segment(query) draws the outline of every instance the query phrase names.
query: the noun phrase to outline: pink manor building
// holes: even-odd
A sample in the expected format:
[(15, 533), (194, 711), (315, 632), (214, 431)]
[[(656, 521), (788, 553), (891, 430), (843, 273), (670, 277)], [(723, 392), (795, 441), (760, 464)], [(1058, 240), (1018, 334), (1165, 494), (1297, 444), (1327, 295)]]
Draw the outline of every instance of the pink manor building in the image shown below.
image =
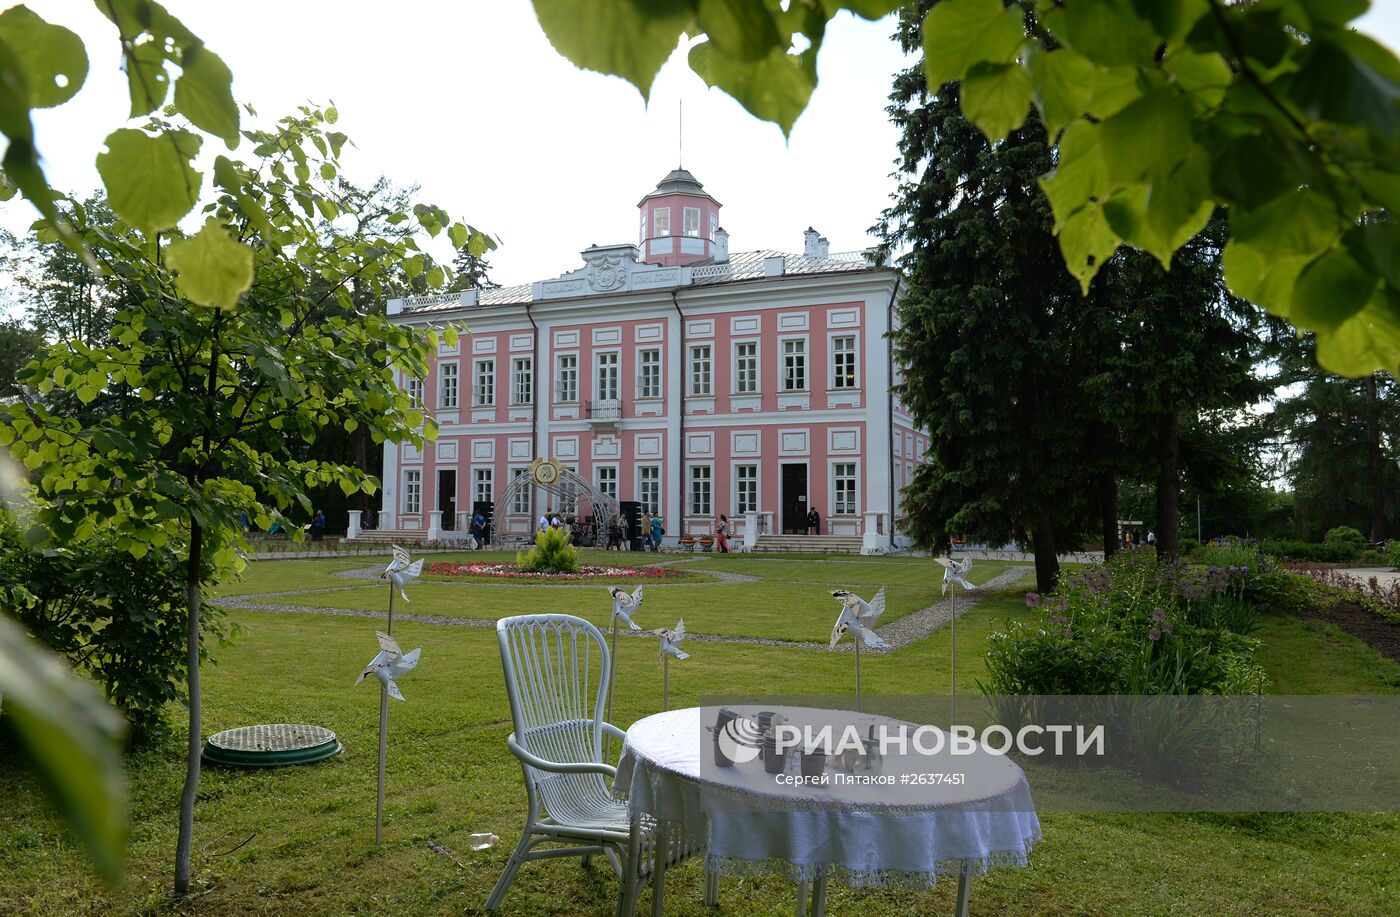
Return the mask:
[(536, 458), (552, 458), (605, 492), (663, 517), (669, 544), (681, 534), (712, 534), (721, 513), (730, 518), (733, 544), (764, 547), (760, 537), (806, 532), (809, 508), (819, 511), (821, 535), (873, 554), (893, 547), (900, 492), (925, 451), (927, 439), (891, 393), (893, 366), (888, 339), (900, 283), (897, 271), (873, 267), (864, 254), (829, 254), (827, 241), (809, 228), (801, 254), (759, 251), (731, 255), (717, 202), (688, 171), (677, 168), (641, 199), (638, 244), (595, 245), (582, 251), (583, 266), (552, 279), (506, 288), (389, 301), (388, 312), (399, 323), (424, 326), (456, 323), (469, 329), (454, 347), (440, 346), (427, 379), (401, 381), (439, 423), (440, 437), (423, 452), (408, 446), (385, 446), (380, 528), (430, 539), (464, 537), (475, 505), (492, 502), (496, 537), (526, 536), (557, 497), (533, 487), (516, 487), (504, 507), (495, 501)]

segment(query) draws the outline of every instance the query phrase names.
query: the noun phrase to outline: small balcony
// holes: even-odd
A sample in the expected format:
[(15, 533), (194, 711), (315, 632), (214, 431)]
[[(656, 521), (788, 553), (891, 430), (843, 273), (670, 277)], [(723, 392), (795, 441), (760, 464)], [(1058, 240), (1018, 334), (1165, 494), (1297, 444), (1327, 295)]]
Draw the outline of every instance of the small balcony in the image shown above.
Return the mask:
[(604, 427), (617, 427), (622, 418), (622, 401), (618, 399), (599, 399), (586, 402), (585, 413), (590, 426), (597, 428)]

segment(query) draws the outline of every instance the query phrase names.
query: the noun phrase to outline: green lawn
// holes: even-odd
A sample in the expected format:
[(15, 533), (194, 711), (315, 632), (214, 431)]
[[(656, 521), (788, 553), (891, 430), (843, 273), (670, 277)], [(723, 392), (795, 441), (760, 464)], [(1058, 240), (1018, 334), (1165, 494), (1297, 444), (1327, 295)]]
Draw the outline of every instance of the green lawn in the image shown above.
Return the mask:
[[(205, 731), (257, 722), (306, 721), (333, 727), (346, 745), (344, 754), (320, 765), (263, 772), (208, 769), (201, 784), (194, 849), (196, 895), (176, 907), (167, 901), (183, 762), (180, 739), (131, 756), (133, 831), (128, 882), (114, 891), (91, 879), (28, 776), (12, 764), (0, 767), (0, 914), (478, 914), (523, 822), (520, 770), (504, 746), (510, 723), (494, 632), (486, 629), (399, 622), (394, 631), (405, 648), (423, 646), (423, 663), (400, 683), (408, 702), (394, 703), (385, 848), (373, 846), (377, 691), (352, 681), (375, 651), (373, 619), (239, 611), (242, 636), (205, 669)], [(1030, 869), (999, 869), (974, 883), (972, 912), (984, 915), (1393, 914), (1400, 910), (1400, 815), (1079, 815), (1047, 814)], [(901, 583), (891, 596), (903, 603), (937, 590), (936, 581), (895, 579), (922, 575), (929, 561), (706, 558), (705, 567), (774, 571), (793, 580), (740, 586), (668, 586), (649, 591), (642, 622), (651, 627), (678, 615), (729, 634), (788, 615), (793, 634), (824, 638), (837, 608), (817, 585), (799, 590), (800, 582)], [(694, 704), (704, 694), (756, 691), (821, 694), (852, 690), (851, 656), (822, 650), (693, 642), (691, 659), (671, 667), (672, 705)], [(1265, 641), (1264, 661), (1278, 690), (1400, 694), (1400, 669), (1335, 629), (1270, 618), (1259, 634)], [(506, 902), (505, 914), (611, 914), (616, 886), (607, 868), (566, 859), (524, 866)], [(702, 871), (691, 862), (669, 876), (668, 915), (791, 913), (792, 888), (777, 879), (724, 879), (718, 913), (702, 907)], [(946, 628), (887, 657), (867, 656), (863, 668), (867, 694), (946, 693), (949, 643)], [(653, 640), (620, 641), (616, 721), (624, 725), (660, 708), (660, 686)], [(955, 883), (942, 881), (934, 892), (831, 889), (829, 913), (886, 916), (952, 912)], [(457, 596), (488, 595), (493, 617), (508, 600), (539, 610), (578, 593), (594, 621), (606, 615), (608, 604), (587, 590), (421, 585), (411, 590), (413, 612)], [(986, 602), (958, 622), (960, 694), (975, 691), (986, 634), (1006, 618), (1032, 614), (1015, 595)], [(236, 592), (316, 587), (324, 573), (362, 561), (259, 562)], [(465, 852), (467, 834), (493, 830), (504, 844), (479, 854)], [(383, 588), (325, 594), (344, 599), (383, 600)], [(457, 851), (466, 869), (429, 849), (429, 840)], [(782, 610), (765, 607), (790, 594)], [(748, 613), (727, 614), (731, 601)]]

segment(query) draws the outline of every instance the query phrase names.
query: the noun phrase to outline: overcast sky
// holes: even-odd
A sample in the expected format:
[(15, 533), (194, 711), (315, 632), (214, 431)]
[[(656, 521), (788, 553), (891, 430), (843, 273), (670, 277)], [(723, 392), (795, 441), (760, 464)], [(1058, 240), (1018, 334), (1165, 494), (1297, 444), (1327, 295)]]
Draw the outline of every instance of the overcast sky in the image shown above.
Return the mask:
[[(866, 233), (890, 198), (897, 134), (884, 115), (892, 74), (906, 64), (892, 40), (894, 21), (867, 22), (842, 13), (831, 25), (820, 57), (819, 86), (789, 139), (692, 75), (680, 50), (661, 71), (648, 104), (622, 80), (577, 70), (550, 48), (527, 0), (481, 1), (239, 0), (235, 3), (165, 0), (167, 7), (226, 60), (235, 75), (234, 94), (270, 121), (304, 102), (335, 101), (342, 129), (358, 147), (343, 154), (349, 175), (368, 181), (382, 173), (399, 184), (420, 184), (422, 197), (501, 239), (501, 249), (490, 257), (493, 280), (510, 285), (553, 276), (580, 265), (579, 252), (591, 244), (637, 241), (636, 203), (678, 162), (677, 104), (684, 102), (684, 164), (722, 204), (732, 252), (766, 248), (800, 252), (802, 230), (811, 224), (830, 239), (833, 252), (862, 249), (874, 242)], [(38, 14), (81, 33), (92, 63), (86, 85), (70, 104), (35, 115), (37, 138), (53, 186), (82, 193), (99, 185), (92, 161), (106, 134), (123, 124), (128, 98), (114, 31), (91, 4), (62, 0), (29, 0)], [(1361, 27), (1392, 48), (1400, 48), (1400, 0), (1379, 0)], [(0, 206), (0, 222), (19, 232), (34, 218), (29, 205), (13, 201)], [(223, 146), (210, 137), (206, 149)]]

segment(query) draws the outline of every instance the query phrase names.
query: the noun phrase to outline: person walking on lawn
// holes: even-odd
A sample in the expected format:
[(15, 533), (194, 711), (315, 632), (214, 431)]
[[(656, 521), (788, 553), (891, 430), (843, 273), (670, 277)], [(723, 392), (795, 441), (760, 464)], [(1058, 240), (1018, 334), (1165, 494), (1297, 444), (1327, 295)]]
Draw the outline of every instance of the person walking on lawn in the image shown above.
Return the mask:
[(716, 529), (716, 553), (730, 553), (728, 542), (729, 526), (727, 515), (721, 514)]

